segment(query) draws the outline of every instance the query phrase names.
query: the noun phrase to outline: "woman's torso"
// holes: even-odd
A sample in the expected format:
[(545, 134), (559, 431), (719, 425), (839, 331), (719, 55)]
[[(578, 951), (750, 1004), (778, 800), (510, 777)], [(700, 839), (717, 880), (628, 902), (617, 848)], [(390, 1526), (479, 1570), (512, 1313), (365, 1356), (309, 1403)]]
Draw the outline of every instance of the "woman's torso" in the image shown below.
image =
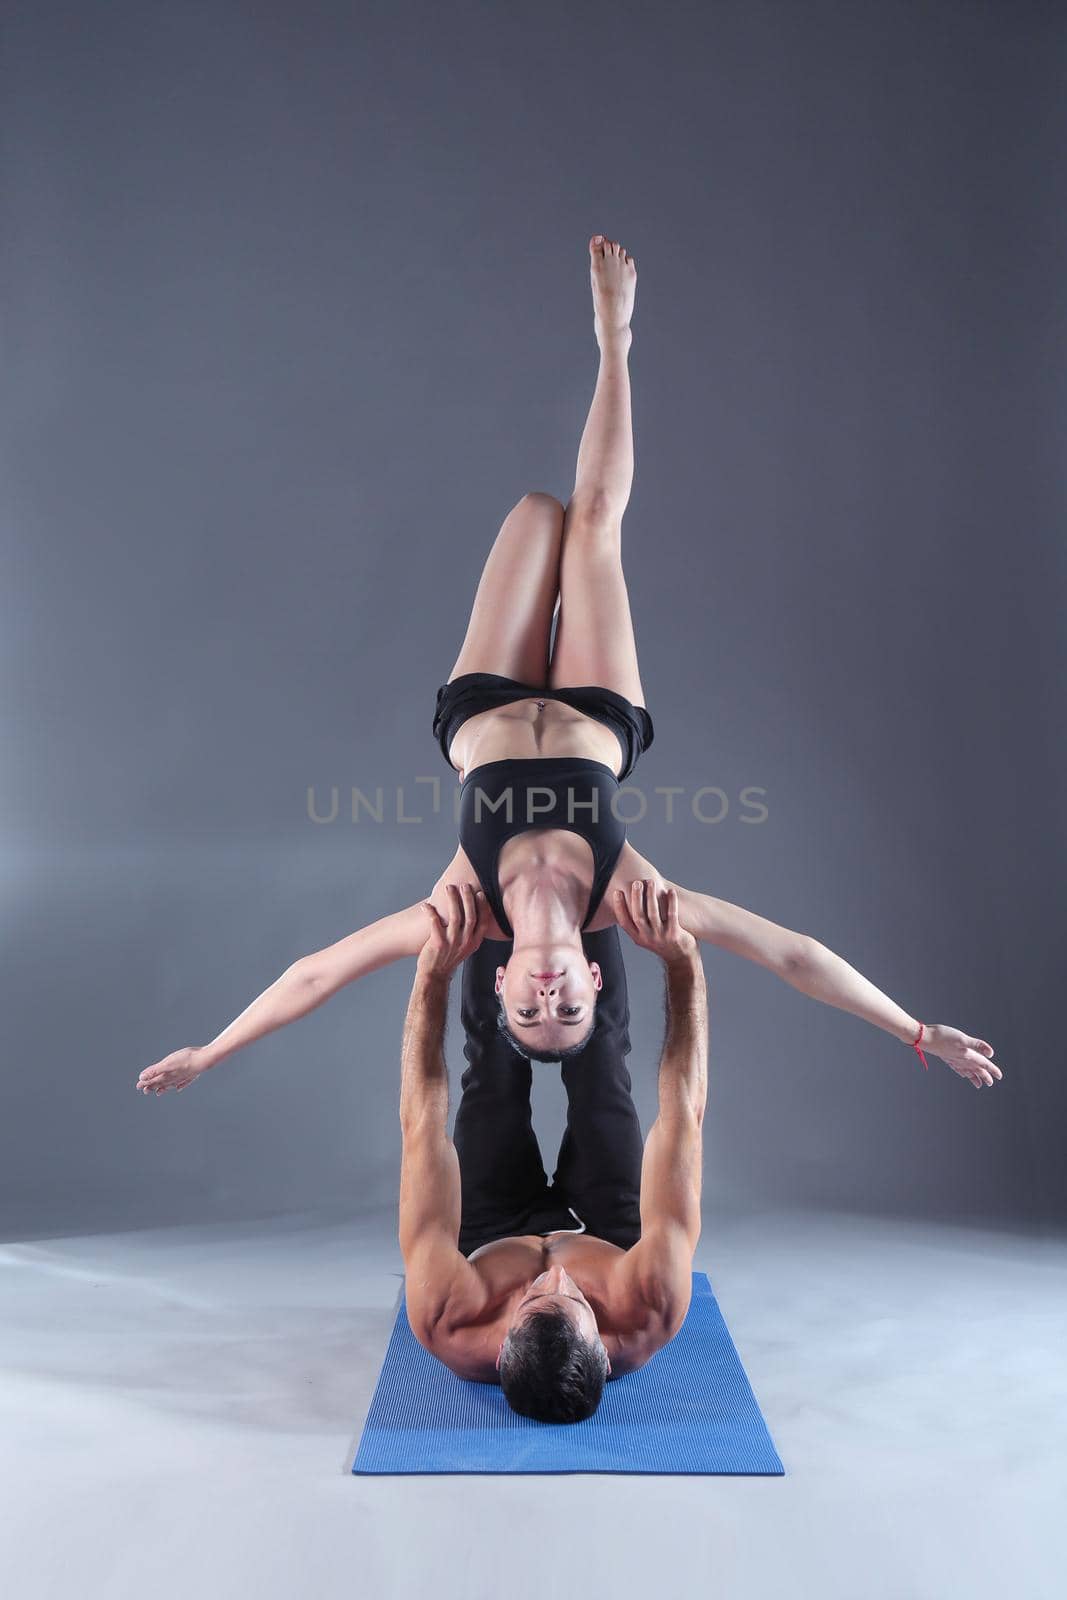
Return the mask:
[[(535, 868), (541, 858), (550, 862), (556, 871), (573, 871), (579, 903), (586, 904), (592, 886), (594, 870), (591, 849), (585, 841), (565, 830), (542, 829), (516, 836), (500, 853), (498, 871), (505, 896), (513, 873)], [(612, 905), (615, 887), (626, 888), (636, 878), (654, 878), (659, 889), (665, 886), (656, 869), (626, 840), (602, 898), (582, 932), (593, 933), (615, 925), (618, 920)], [(478, 874), (463, 848), (459, 845), (454, 856), (434, 885), (430, 898), (439, 913), (447, 918), (449, 906), (447, 888), (449, 884), (479, 883)], [(510, 937), (491, 914), (485, 938), (507, 941)]]
[(509, 884), (516, 904), (531, 894), (545, 905), (570, 906), (577, 926), (587, 930), (600, 904), (625, 842), (625, 826), (616, 806), (619, 785), (610, 767), (589, 757), (557, 756), (509, 757), (476, 766), (467, 774), (460, 791), (458, 817), (460, 841), (505, 938), (511, 937), (513, 911), (507, 903)]
[(581, 757), (603, 762), (617, 777), (623, 765), (619, 739), (610, 727), (561, 702), (546, 698), (531, 697), (478, 713), (466, 719), (457, 730), (450, 744), (450, 761), (463, 778), (479, 766), (504, 759), (526, 759), (542, 757)]
[[(601, 762), (617, 775), (623, 763), (618, 739), (611, 728), (560, 702), (532, 697), (473, 715), (461, 724), (450, 744), (451, 761), (463, 779), (494, 760), (578, 757)], [(516, 835), (500, 851), (497, 869), (504, 894), (513, 876), (546, 861), (556, 870), (574, 873), (582, 904), (586, 904), (596, 870), (589, 842), (564, 829), (543, 828)], [(617, 923), (612, 897), (615, 888), (628, 885), (636, 877), (659, 876), (648, 862), (625, 840), (605, 892), (583, 931), (598, 932)], [(447, 884), (479, 881), (478, 873), (462, 844), (434, 886), (430, 899), (443, 916), (448, 907)], [(500, 940), (511, 938), (492, 915), (486, 937)]]

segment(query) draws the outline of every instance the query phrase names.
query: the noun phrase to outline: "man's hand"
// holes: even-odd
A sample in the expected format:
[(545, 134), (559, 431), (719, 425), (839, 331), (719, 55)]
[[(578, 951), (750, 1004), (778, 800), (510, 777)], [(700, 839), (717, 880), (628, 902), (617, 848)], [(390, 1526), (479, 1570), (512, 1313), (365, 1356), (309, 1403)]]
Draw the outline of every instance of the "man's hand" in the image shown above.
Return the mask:
[(448, 898), (448, 919), (444, 920), (429, 900), (423, 902), (429, 921), (428, 935), (417, 960), (417, 974), (448, 979), (456, 968), (479, 946), (485, 936), (490, 918), (490, 910), (483, 891), (468, 883), (449, 883), (444, 887)]
[(673, 888), (657, 893), (654, 880), (635, 880), (628, 896), (622, 888), (615, 891), (613, 908), (619, 924), (635, 943), (657, 955), (669, 965), (680, 960), (689, 961), (696, 956), (697, 940), (679, 924), (677, 890)]

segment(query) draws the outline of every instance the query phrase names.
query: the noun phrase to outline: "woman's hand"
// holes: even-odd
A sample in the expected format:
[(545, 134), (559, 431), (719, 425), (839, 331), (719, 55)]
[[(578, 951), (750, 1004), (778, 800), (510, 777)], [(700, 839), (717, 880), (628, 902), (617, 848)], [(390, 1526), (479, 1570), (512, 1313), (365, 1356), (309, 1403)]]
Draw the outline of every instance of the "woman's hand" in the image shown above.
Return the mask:
[(157, 1063), (144, 1069), (139, 1076), (136, 1086), (141, 1092), (160, 1094), (171, 1088), (180, 1091), (199, 1077), (209, 1066), (203, 1059), (201, 1051), (195, 1047), (186, 1047), (173, 1052)]
[(490, 916), (489, 906), (483, 891), (468, 883), (448, 883), (446, 887), (448, 918), (444, 920), (429, 900), (422, 902), (429, 919), (427, 938), (420, 951), (416, 971), (422, 975), (449, 979), (452, 973), (480, 944), (485, 936)]
[(948, 1025), (927, 1024), (919, 1048), (942, 1059), (960, 1076), (972, 1082), (976, 1088), (992, 1085), (994, 1081), (1002, 1078), (1002, 1070), (992, 1061), (993, 1047), (988, 1042), (970, 1036)]
[(676, 887), (657, 892), (654, 880), (636, 880), (631, 886), (629, 897), (622, 888), (615, 891), (613, 908), (619, 924), (635, 943), (657, 955), (667, 964), (680, 959), (690, 960), (697, 952), (697, 941), (678, 921), (678, 897)]

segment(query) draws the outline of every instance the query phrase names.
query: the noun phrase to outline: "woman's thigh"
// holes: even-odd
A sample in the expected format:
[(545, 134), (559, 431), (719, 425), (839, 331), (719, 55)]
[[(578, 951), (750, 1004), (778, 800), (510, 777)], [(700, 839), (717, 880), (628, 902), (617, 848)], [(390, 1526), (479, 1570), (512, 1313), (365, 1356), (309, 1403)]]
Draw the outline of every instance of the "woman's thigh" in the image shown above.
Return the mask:
[(550, 635), (557, 596), (564, 509), (560, 501), (545, 493), (528, 493), (512, 508), (502, 525), (483, 569), (462, 646), (448, 679), (475, 672), (495, 673), (540, 686), (546, 682)]
[(585, 526), (579, 521), (565, 527), (560, 567), (560, 607), (548, 681), (553, 688), (596, 684), (610, 689), (638, 705), (645, 705), (627, 588), (621, 557), (619, 526)]

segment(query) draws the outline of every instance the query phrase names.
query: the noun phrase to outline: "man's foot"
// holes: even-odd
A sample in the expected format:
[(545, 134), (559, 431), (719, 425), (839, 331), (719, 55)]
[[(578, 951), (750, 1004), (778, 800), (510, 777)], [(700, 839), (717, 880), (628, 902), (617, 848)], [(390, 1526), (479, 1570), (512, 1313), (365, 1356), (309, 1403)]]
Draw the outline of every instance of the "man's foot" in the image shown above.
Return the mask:
[(596, 234), (589, 243), (595, 331), (598, 343), (603, 347), (605, 341), (630, 343), (630, 326), (636, 290), (636, 267), (632, 258), (618, 242)]

